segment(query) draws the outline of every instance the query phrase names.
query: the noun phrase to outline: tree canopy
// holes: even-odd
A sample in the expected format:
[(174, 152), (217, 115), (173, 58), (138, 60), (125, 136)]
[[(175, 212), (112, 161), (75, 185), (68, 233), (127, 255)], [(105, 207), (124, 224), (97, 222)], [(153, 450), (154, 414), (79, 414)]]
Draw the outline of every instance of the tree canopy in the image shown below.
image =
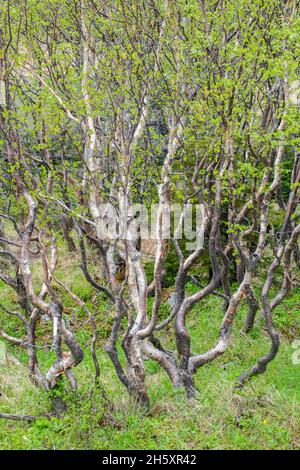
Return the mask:
[[(259, 312), (263, 317), (266, 330), (266, 352), (240, 373), (236, 384), (241, 388), (255, 376), (264, 372), (277, 353), (280, 341), (272, 319), (273, 311), (297, 284), (294, 272), (300, 267), (299, 236), (299, 180), (300, 176), (299, 129), (299, 10), (296, 1), (135, 0), (129, 2), (125, 0), (15, 0), (2, 2), (0, 9), (0, 280), (16, 293), (16, 310), (12, 311), (1, 302), (1, 337), (27, 351), (30, 377), (38, 385), (48, 390), (57, 389), (63, 374), (76, 390), (75, 366), (85, 360), (83, 348), (68, 321), (63, 299), (66, 293), (84, 313), (88, 321), (81, 326), (92, 332), (91, 346), (95, 367), (95, 382), (101, 385), (101, 367), (97, 354), (99, 329), (97, 308), (72, 290), (67, 278), (58, 279), (56, 269), (63, 239), (67, 242), (69, 250), (80, 253), (82, 273), (105, 307), (107, 318), (113, 317), (104, 347), (115, 369), (116, 377), (140, 404), (149, 407), (145, 362), (148, 357), (165, 370), (173, 387), (184, 387), (189, 398), (195, 396), (194, 377), (198, 370), (226, 352), (233, 324), (241, 303), (246, 302), (245, 332), (250, 333)], [(209, 296), (222, 297), (223, 313), (219, 333), (210, 349), (202, 351), (200, 345), (192, 343), (188, 318), (193, 308)], [(57, 357), (45, 373), (40, 366), (36, 348), (43, 345), (37, 332), (42, 318), (52, 319), (53, 327), (53, 348)], [(137, 213), (143, 211), (149, 223), (152, 206), (156, 206), (151, 242), (153, 258), (151, 262), (145, 262), (145, 233), (136, 229)], [(174, 338), (174, 350), (166, 349), (161, 331)], [(188, 209), (191, 213), (190, 227), (194, 240), (183, 230)], [(36, 257), (42, 261), (42, 272), (37, 275), (31, 264)], [(19, 326), (15, 336), (8, 330), (12, 315)], [(166, 305), (164, 295), (167, 286), (174, 296)], [(259, 293), (254, 287), (257, 276), (264, 282)], [(168, 216), (171, 236), (164, 237)], [(170, 217), (175, 206), (180, 209), (176, 217)], [(279, 285), (273, 282), (278, 273), (281, 280)], [(187, 287), (188, 283), (195, 284), (192, 293)]]

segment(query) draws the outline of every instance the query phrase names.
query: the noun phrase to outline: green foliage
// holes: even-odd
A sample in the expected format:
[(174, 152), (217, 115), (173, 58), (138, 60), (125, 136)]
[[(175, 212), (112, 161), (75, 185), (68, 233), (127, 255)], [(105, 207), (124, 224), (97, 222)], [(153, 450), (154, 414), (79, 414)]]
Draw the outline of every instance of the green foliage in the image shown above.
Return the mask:
[[(80, 388), (78, 392), (67, 397), (68, 409), (63, 419), (41, 417), (31, 424), (2, 421), (0, 429), (1, 448), (22, 449), (210, 449), (300, 449), (299, 434), (299, 404), (300, 398), (297, 384), (300, 378), (300, 368), (291, 363), (291, 349), (287, 340), (283, 339), (279, 356), (269, 369), (267, 375), (259, 378), (241, 394), (233, 391), (235, 377), (265, 350), (264, 332), (258, 326), (247, 340), (240, 333), (244, 310), (234, 330), (234, 337), (229, 351), (223, 358), (203, 369), (197, 377), (198, 399), (192, 406), (187, 403), (182, 390), (174, 391), (166, 377), (153, 362), (147, 361), (152, 408), (147, 416), (143, 415), (124, 393), (122, 386), (116, 383), (114, 369), (101, 351), (102, 379), (114, 406), (112, 414), (106, 413), (100, 393), (95, 390), (91, 406), (88, 390), (91, 386), (92, 366), (91, 358), (76, 370)], [(7, 376), (1, 369), (1, 410), (8, 412), (16, 411), (37, 414), (45, 412), (48, 407), (46, 396), (28, 383), (26, 369), (21, 373), (13, 366), (19, 378), (17, 397), (14, 385), (8, 390), (8, 380), (4, 377), (11, 377), (12, 369)], [(207, 330), (211, 309), (219, 309), (219, 301), (211, 300), (195, 310), (189, 321), (202, 318), (194, 338), (199, 348), (204, 349), (214, 340), (214, 334), (218, 328), (218, 320), (214, 321), (209, 336)], [(295, 305), (298, 296), (289, 301)]]
[[(298, 92), (300, 19), (286, 2), (270, 0), (216, 2), (192, 0), (166, 3), (156, 0), (150, 2), (109, 0), (99, 9), (96, 2), (88, 2), (85, 20), (89, 36), (87, 41), (82, 29), (80, 3), (66, 0), (21, 0), (16, 2), (4, 2), (0, 7), (0, 23), (6, 49), (1, 48), (1, 70), (9, 86), (9, 106), (1, 108), (0, 173), (0, 212), (14, 217), (22, 229), (29, 211), (21, 188), (25, 188), (38, 204), (35, 230), (48, 249), (54, 232), (60, 249), (56, 278), (65, 282), (95, 316), (97, 325), (101, 380), (110, 400), (109, 406), (98, 389), (92, 389), (94, 372), (90, 349), (92, 329), (86, 313), (59, 283), (51, 282), (65, 308), (63, 314), (85, 351), (85, 360), (74, 370), (80, 386), (76, 393), (71, 392), (65, 379), (49, 394), (31, 385), (25, 366), (12, 366), (0, 369), (0, 406), (3, 411), (36, 414), (37, 420), (31, 424), (1, 421), (0, 434), (1, 447), (17, 449), (133, 448), (164, 449), (299, 448), (299, 366), (292, 363), (291, 342), (300, 335), (297, 311), (299, 291), (295, 290), (274, 313), (274, 322), (281, 334), (281, 350), (265, 376), (259, 377), (241, 393), (234, 390), (236, 377), (266, 351), (268, 339), (261, 318), (248, 336), (242, 332), (246, 308), (242, 304), (227, 352), (196, 375), (197, 401), (191, 405), (187, 403), (182, 390), (174, 390), (157, 362), (145, 360), (152, 409), (146, 415), (127, 397), (103, 348), (112, 328), (114, 313), (112, 305), (86, 282), (79, 266), (78, 254), (66, 255), (62, 215), (81, 221), (94, 217), (88, 201), (113, 200), (125, 182), (133, 202), (156, 203), (161, 186), (168, 186), (171, 201), (178, 203), (203, 201), (213, 210), (217, 179), (221, 175), (220, 234), (225, 246), (231, 235), (238, 234), (253, 226), (246, 239), (249, 249), (257, 243), (259, 220), (255, 196), (266, 194), (277, 169), (281, 175), (281, 186), (268, 203), (268, 248), (260, 266), (260, 278), (255, 280), (255, 289), (260, 293), (262, 280), (273, 255), (273, 233), (279, 233), (285, 214), (284, 206), (290, 194), (294, 156), (299, 150), (299, 108), (289, 97), (286, 88)], [(223, 314), (221, 301), (213, 296), (192, 308), (187, 319), (194, 354), (207, 350), (215, 344)], [(37, 353), (43, 372), (54, 362), (56, 356), (51, 349), (53, 324), (42, 318), (37, 331)], [(178, 255), (171, 244), (165, 263), (164, 296), (172, 291), (178, 268)], [(171, 181), (168, 185), (162, 180), (174, 120), (180, 146), (172, 157)], [(211, 261), (206, 248), (190, 271), (203, 284), (210, 279)], [(8, 317), (0, 316), (0, 326), (18, 338), (24, 337), (24, 326), (12, 315)], [(68, 408), (63, 419), (48, 418), (51, 398), (65, 398)], [(34, 289), (38, 295), (43, 282), (41, 260), (30, 253)], [(0, 281), (1, 304), (14, 310), (17, 300), (11, 288)], [(93, 135), (97, 134), (94, 159), (100, 167), (89, 162), (86, 152)], [(168, 329), (158, 335), (164, 345), (174, 349), (175, 339)], [(97, 253), (88, 252), (91, 276), (98, 276)], [(273, 165), (279, 145), (284, 145), (284, 155), (279, 169)], [(164, 297), (159, 313), (159, 320), (167, 317), (171, 308)], [(144, 116), (146, 124), (138, 143), (132, 136)], [(153, 279), (153, 261), (146, 261), (144, 267), (149, 284)], [(236, 223), (233, 218), (246, 203), (250, 213)], [(228, 274), (233, 279), (238, 252), (234, 249)], [(10, 347), (25, 365), (27, 361), (26, 352)], [(192, 177), (199, 163), (199, 188), (195, 190)], [(6, 232), (17, 242), (18, 235), (9, 222)], [(282, 280), (282, 267), (275, 273), (275, 288)], [(189, 282), (185, 290), (192, 295), (199, 288)], [(87, 66), (84, 59), (83, 42), (88, 42)], [(124, 314), (120, 333), (126, 332), (128, 324)], [(120, 342), (117, 347), (123, 364), (125, 359)], [(96, 133), (85, 125), (93, 120)], [(17, 155), (8, 160), (8, 148)], [(148, 301), (149, 314), (154, 303), (151, 297)], [(284, 129), (277, 126), (284, 117)], [(184, 128), (183, 136), (178, 132), (180, 125)], [(226, 171), (219, 175), (224, 161)], [(150, 105), (144, 110), (145, 99)]]
[[(47, 394), (30, 383), (26, 366), (26, 352), (21, 355), (17, 348), (12, 348), (13, 354), (18, 355), (24, 366), (12, 365), (4, 369), (0, 367), (0, 411), (9, 413), (32, 414), (39, 417), (33, 424), (1, 420), (0, 433), (1, 449), (190, 449), (300, 449), (299, 433), (300, 397), (298, 384), (300, 379), (299, 365), (293, 364), (291, 342), (299, 336), (300, 327), (297, 312), (300, 292), (296, 292), (274, 311), (275, 326), (281, 331), (281, 346), (278, 357), (270, 365), (266, 374), (257, 378), (242, 393), (234, 390), (235, 381), (238, 375), (266, 351), (267, 343), (262, 321), (258, 321), (252, 332), (247, 336), (241, 332), (246, 311), (246, 305), (241, 307), (233, 332), (233, 336), (227, 352), (215, 362), (202, 368), (196, 379), (198, 394), (196, 403), (188, 404), (183, 390), (174, 390), (165, 374), (154, 361), (147, 360), (146, 365), (150, 397), (152, 405), (150, 412), (145, 416), (124, 392), (124, 388), (117, 380), (112, 364), (103, 350), (104, 339), (98, 343), (98, 353), (101, 366), (101, 382), (109, 399), (109, 409), (100, 390), (95, 389), (90, 400), (90, 392), (93, 385), (93, 363), (89, 348), (89, 333), (81, 329), (77, 337), (85, 349), (85, 360), (74, 371), (79, 383), (79, 391), (63, 393), (68, 408), (62, 419), (54, 418), (49, 419), (42, 415), (50, 411), (50, 400)], [(215, 297), (210, 297), (193, 308), (188, 319), (196, 354), (214, 345), (222, 316), (221, 300)], [(41, 349), (38, 353), (43, 368), (49, 367), (55, 356)], [(166, 347), (173, 348), (174, 338), (161, 332), (159, 336)], [(192, 284), (187, 284), (189, 294), (198, 289)], [(79, 275), (73, 270), (74, 279)]]

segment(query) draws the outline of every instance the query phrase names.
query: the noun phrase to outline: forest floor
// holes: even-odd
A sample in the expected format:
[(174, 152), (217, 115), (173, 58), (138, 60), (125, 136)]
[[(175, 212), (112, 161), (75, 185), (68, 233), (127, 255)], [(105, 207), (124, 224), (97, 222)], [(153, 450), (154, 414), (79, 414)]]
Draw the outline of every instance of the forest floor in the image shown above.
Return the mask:
[[(38, 418), (32, 423), (0, 419), (0, 449), (8, 449), (214, 449), (300, 449), (300, 364), (295, 364), (295, 341), (299, 336), (300, 290), (295, 290), (274, 313), (275, 324), (280, 333), (281, 345), (277, 358), (271, 363), (266, 373), (256, 378), (240, 392), (235, 389), (236, 378), (269, 348), (269, 342), (260, 319), (248, 336), (242, 331), (246, 310), (245, 304), (240, 309), (233, 330), (229, 346), (225, 354), (211, 364), (200, 369), (196, 377), (197, 399), (188, 403), (182, 390), (174, 390), (164, 372), (151, 360), (146, 361), (147, 381), (152, 407), (147, 414), (138, 408), (128, 397), (102, 347), (109, 333), (113, 315), (107, 304), (86, 282), (79, 268), (77, 256), (67, 254), (60, 259), (57, 277), (67, 280), (68, 284), (93, 310), (99, 312), (97, 317), (99, 334), (98, 353), (101, 369), (101, 383), (107, 398), (106, 402), (100, 389), (93, 389), (93, 363), (89, 348), (91, 332), (87, 323), (85, 328), (81, 327), (86, 320), (83, 312), (69, 299), (67, 294), (61, 292), (68, 317), (80, 343), (85, 349), (85, 359), (75, 370), (79, 388), (77, 392), (68, 391), (66, 398), (68, 408), (62, 419), (44, 417), (51, 410), (51, 402), (46, 392), (35, 387), (28, 379), (26, 352), (11, 346), (7, 347), (21, 363), (8, 366), (0, 366), (0, 413), (32, 414)], [(222, 315), (221, 300), (217, 297), (212, 297), (194, 307), (189, 316), (189, 324), (194, 352), (202, 352), (211, 347), (216, 341)], [(40, 337), (38, 344), (51, 344), (51, 322), (43, 321), (38, 329)], [(0, 302), (10, 308), (15, 302), (14, 295), (5, 285), (0, 284)], [(55, 357), (50, 350), (41, 348), (38, 355), (43, 371), (47, 369)], [(164, 345), (171, 349), (174, 340), (168, 332), (160, 336)], [(18, 334), (14, 319), (9, 318), (5, 325)], [(34, 272), (39, 283), (40, 261), (34, 260)]]

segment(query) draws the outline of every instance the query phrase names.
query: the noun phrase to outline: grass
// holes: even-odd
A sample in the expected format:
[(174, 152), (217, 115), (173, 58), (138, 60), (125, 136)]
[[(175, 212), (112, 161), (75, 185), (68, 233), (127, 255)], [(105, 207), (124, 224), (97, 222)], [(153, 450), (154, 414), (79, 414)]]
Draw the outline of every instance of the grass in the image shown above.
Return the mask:
[[(102, 392), (95, 390), (90, 400), (90, 392), (93, 385), (93, 364), (89, 349), (90, 333), (88, 329), (77, 329), (77, 337), (85, 351), (85, 360), (74, 370), (80, 387), (76, 393), (69, 391), (67, 397), (68, 409), (63, 419), (52, 418), (48, 419), (41, 415), (50, 410), (50, 400), (46, 392), (37, 388), (30, 383), (26, 367), (26, 353), (14, 347), (9, 348), (23, 364), (0, 368), (0, 412), (7, 413), (33, 414), (40, 417), (33, 423), (28, 423), (0, 420), (0, 449), (225, 449), (300, 449), (300, 366), (292, 363), (292, 343), (299, 335), (299, 320), (298, 316), (300, 293), (295, 290), (274, 313), (275, 323), (281, 334), (281, 347), (276, 360), (271, 363), (266, 373), (256, 379), (241, 392), (237, 392), (234, 387), (237, 376), (267, 350), (269, 343), (260, 321), (249, 335), (245, 335), (242, 331), (246, 308), (242, 305), (234, 326), (229, 346), (225, 354), (211, 364), (200, 369), (196, 377), (197, 399), (191, 403), (187, 401), (182, 390), (174, 390), (164, 372), (152, 361), (146, 361), (148, 386), (152, 407), (147, 415), (137, 408), (124, 391), (102, 346), (108, 333), (112, 314), (103, 300), (86, 283), (79, 269), (76, 257), (65, 254), (60, 260), (57, 277), (66, 279), (77, 294), (82, 296), (98, 315), (98, 324), (100, 339), (98, 348), (101, 367), (101, 382), (112, 405), (108, 411)], [(214, 296), (194, 307), (189, 317), (189, 325), (192, 336), (193, 353), (201, 352), (212, 346), (216, 340), (222, 313), (220, 300)], [(78, 323), (83, 320), (83, 315), (65, 293), (61, 292), (71, 320)], [(37, 353), (44, 371), (52, 363), (53, 353), (41, 348)], [(12, 291), (1, 284), (1, 302), (10, 308), (14, 301)], [(45, 322), (38, 328), (43, 338), (50, 342), (51, 322)], [(169, 334), (160, 334), (164, 344), (172, 348), (174, 340)], [(39, 262), (35, 262), (34, 273), (39, 286)], [(21, 332), (16, 331), (14, 320), (10, 320), (9, 328), (20, 336)]]

